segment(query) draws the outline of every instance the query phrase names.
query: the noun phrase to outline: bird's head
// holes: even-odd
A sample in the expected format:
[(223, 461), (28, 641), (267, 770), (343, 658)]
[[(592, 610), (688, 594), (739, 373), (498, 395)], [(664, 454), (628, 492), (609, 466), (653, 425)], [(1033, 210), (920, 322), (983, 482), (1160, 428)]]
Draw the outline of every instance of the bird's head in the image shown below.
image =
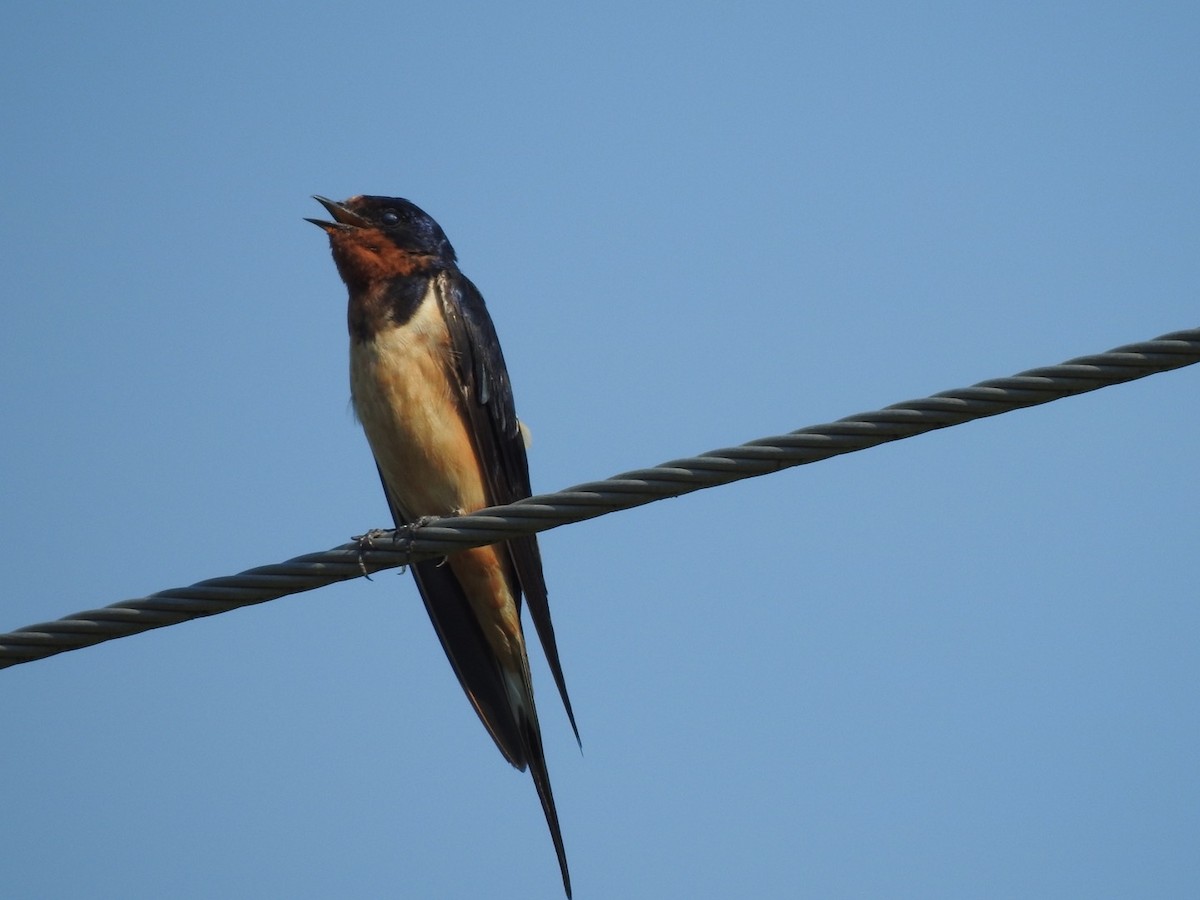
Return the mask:
[(456, 259), (455, 252), (442, 229), (434, 219), (418, 207), (405, 199), (360, 194), (340, 203), (320, 196), (314, 197), (329, 213), (333, 220), (306, 219), (325, 231), (329, 237), (334, 257), (344, 281), (353, 288), (377, 279), (388, 279), (453, 267)]

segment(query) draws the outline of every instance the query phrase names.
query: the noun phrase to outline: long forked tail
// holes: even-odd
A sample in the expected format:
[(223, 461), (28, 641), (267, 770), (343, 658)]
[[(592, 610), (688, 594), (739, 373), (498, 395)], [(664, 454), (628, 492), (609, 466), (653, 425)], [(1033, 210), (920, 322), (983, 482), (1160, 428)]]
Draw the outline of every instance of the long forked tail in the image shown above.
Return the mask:
[(523, 652), (520, 671), (504, 671), (488, 643), (459, 582), (450, 566), (431, 560), (414, 564), (413, 572), (432, 622), (461, 685), (498, 748), (508, 761), (520, 770), (530, 770), (552, 838), (568, 900), (571, 896), (570, 876), (558, 818), (548, 775), (527, 660)]

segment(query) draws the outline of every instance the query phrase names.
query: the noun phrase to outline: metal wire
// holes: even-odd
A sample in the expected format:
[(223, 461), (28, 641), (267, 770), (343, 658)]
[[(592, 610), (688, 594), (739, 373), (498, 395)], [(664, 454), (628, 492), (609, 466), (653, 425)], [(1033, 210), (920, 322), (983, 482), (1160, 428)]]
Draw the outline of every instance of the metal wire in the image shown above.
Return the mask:
[(465, 516), (431, 519), (399, 534), (381, 532), (367, 543), (350, 543), (328, 550), (120, 603), (0, 634), (0, 669), (136, 633), (271, 600), (378, 571), (523, 534), (539, 532), (686, 493), (833, 457), (965, 422), (1047, 402), (1200, 362), (1200, 329), (1188, 329), (1146, 341), (993, 380), (791, 432), (642, 469)]

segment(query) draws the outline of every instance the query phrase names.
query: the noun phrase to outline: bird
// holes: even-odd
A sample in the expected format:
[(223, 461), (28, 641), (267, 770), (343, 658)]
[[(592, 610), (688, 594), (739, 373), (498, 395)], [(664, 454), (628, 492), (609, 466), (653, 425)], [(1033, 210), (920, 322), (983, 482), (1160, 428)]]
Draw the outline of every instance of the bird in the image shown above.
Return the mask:
[[(349, 362), (352, 405), (370, 446), (397, 531), (431, 516), (455, 516), (489, 506), (507, 504), (532, 495), (523, 427), (516, 415), (511, 384), (497, 334), (480, 291), (459, 269), (456, 254), (439, 223), (412, 202), (399, 198), (359, 194), (339, 203), (314, 195), (332, 219), (306, 219), (326, 231), (337, 270), (348, 291)], [(567, 898), (572, 897), (569, 869), (545, 759), (521, 619), (524, 598), (577, 742), (579, 735), (561, 667), (536, 536), (529, 535), (412, 564), (415, 581), (437, 635), (467, 697), (502, 755), (517, 769), (531, 773), (555, 849)]]

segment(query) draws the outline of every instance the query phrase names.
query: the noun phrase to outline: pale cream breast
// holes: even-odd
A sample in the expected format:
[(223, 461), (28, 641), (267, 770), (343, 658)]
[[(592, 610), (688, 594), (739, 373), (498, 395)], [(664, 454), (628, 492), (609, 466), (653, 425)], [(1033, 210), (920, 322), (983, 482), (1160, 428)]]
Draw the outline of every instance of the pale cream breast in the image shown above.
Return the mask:
[(389, 488), (407, 518), (451, 514), (488, 506), (484, 480), (449, 365), (451, 354), (449, 335), (433, 285), (411, 319), (403, 326), (383, 330), (366, 342), (351, 342), (350, 375), (353, 405)]

